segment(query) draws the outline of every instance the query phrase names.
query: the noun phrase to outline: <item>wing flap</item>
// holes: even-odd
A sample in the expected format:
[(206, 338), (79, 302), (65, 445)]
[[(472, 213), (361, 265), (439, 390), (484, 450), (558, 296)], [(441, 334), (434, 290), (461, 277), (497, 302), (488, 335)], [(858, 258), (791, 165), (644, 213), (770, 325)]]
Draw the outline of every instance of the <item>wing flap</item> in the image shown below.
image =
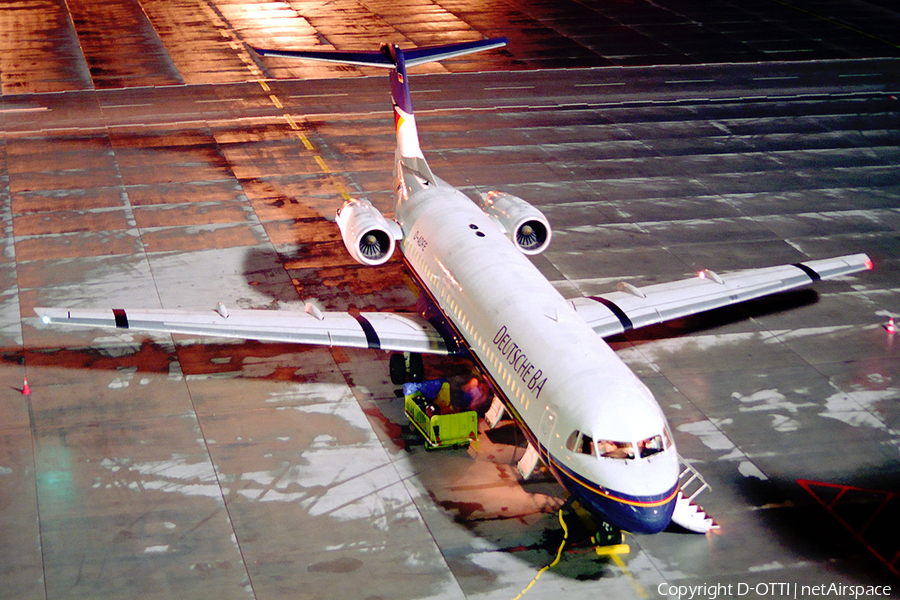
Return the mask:
[(90, 309), (36, 308), (35, 311), (45, 325), (54, 324), (180, 334), (291, 343), (380, 349), (394, 351), (448, 354), (447, 346), (443, 338), (429, 322), (415, 314), (322, 312), (317, 315), (294, 311), (246, 310), (229, 311), (226, 317), (215, 311), (150, 310), (134, 309)]
[(873, 264), (865, 253), (788, 265), (740, 271), (720, 275), (707, 271), (700, 277), (637, 288), (628, 284), (620, 285), (620, 291), (571, 301), (573, 306), (595, 332), (605, 337), (734, 304), (780, 292), (801, 288), (822, 279), (829, 279), (871, 269)]

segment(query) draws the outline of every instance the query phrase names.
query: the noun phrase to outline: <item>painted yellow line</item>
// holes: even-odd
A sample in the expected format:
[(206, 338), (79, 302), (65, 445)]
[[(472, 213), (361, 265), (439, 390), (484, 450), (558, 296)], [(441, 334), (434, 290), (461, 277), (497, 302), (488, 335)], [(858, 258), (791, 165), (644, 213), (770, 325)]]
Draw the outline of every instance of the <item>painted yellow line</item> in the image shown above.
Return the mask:
[(306, 148), (311, 151), (314, 150), (314, 147), (308, 138), (302, 133), (298, 133), (298, 136), (301, 141)]
[(269, 98), (274, 105), (279, 109), (284, 109), (283, 105), (280, 101), (274, 94), (269, 94)]
[(340, 194), (344, 200), (350, 200), (351, 196), (341, 183), (337, 181), (333, 181), (333, 183), (338, 190)]
[(629, 581), (639, 597), (648, 599), (649, 595), (646, 590), (632, 575), (621, 558), (618, 554), (612, 553), (611, 557), (613, 561), (623, 573)]
[(331, 170), (329, 169), (327, 165), (324, 161), (321, 156), (315, 154), (314, 158), (315, 160), (322, 170), (324, 172), (327, 174), (331, 174)]

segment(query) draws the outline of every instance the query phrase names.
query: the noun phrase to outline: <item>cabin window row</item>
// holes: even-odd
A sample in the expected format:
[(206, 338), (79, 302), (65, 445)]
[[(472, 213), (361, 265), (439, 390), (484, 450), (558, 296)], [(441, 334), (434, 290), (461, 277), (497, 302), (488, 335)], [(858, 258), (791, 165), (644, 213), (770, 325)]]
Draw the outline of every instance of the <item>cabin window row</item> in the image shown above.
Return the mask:
[(426, 264), (422, 264), (419, 268), (426, 278), (431, 281), (433, 288), (437, 290), (447, 311), (452, 312), (467, 335), (472, 336), (477, 347), (487, 354), (495, 369), (500, 372), (500, 376), (520, 404), (524, 405), (527, 410), (529, 406), (529, 399), (518, 386), (510, 371), (506, 369), (495, 353), (485, 342), (479, 333), (472, 326), (471, 322), (458, 304), (454, 301), (440, 277)]
[(672, 444), (669, 435), (665, 432), (650, 437), (640, 441), (636, 444), (629, 441), (618, 441), (602, 439), (595, 441), (590, 435), (576, 430), (567, 439), (566, 447), (570, 452), (613, 459), (633, 459), (638, 455), (642, 458), (646, 458), (669, 448)]

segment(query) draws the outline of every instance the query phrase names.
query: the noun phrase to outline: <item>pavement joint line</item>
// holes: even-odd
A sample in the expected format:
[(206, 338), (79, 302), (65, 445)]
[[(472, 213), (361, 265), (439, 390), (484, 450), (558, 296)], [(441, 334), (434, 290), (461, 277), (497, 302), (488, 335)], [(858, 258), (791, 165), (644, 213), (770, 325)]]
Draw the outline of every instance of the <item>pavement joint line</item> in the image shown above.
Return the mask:
[(109, 130), (136, 128), (176, 127), (181, 126), (201, 126), (205, 124), (220, 126), (232, 123), (265, 123), (281, 117), (274, 116), (239, 117), (226, 119), (219, 118), (211, 119), (197, 119), (154, 122), (156, 123), (129, 123), (113, 124), (101, 127), (88, 127), (76, 125), (63, 127), (46, 128), (46, 127), (24, 130), (6, 132), (6, 136), (11, 139), (41, 135), (53, 135), (73, 132), (82, 133), (99, 133)]

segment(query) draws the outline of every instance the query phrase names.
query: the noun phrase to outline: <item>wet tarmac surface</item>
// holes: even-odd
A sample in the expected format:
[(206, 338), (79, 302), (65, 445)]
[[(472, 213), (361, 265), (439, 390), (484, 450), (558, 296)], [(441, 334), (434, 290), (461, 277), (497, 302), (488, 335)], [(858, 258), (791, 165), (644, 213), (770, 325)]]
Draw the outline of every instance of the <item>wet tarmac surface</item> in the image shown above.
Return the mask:
[[(435, 173), (473, 196), (495, 188), (523, 197), (544, 210), (555, 229), (552, 247), (534, 261), (566, 296), (597, 294), (624, 280), (636, 284), (678, 279), (704, 268), (722, 271), (867, 251), (877, 264), (873, 272), (616, 338), (612, 343), (661, 401), (680, 449), (713, 486), (699, 500), (723, 527), (707, 537), (676, 532), (628, 537), (629, 555), (598, 558), (575, 522), (569, 552), (523, 597), (674, 598), (670, 585), (749, 585), (751, 599), (775, 584), (820, 584), (900, 585), (888, 567), (900, 545), (877, 533), (897, 531), (900, 449), (898, 341), (884, 329), (888, 317), (900, 315), (900, 182), (900, 72), (897, 13), (874, 3), (718, 3), (701, 9), (683, 2), (478, 4), (116, 1), (101, 4), (67, 1), (2, 6), (0, 192), (5, 243), (0, 268), (0, 395), (0, 598), (514, 598), (553, 557), (562, 535), (555, 513), (563, 491), (552, 481), (520, 482), (514, 472), (524, 441), (510, 424), (482, 434), (478, 451), (427, 452), (405, 428), (403, 408), (381, 352), (41, 328), (33, 306), (87, 306), (295, 308), (310, 297), (333, 309), (408, 309), (416, 296), (397, 259), (380, 268), (360, 267), (347, 255), (332, 217), (343, 196), (357, 196), (389, 211), (393, 139), (386, 78), (356, 69), (259, 59), (245, 45), (371, 49), (384, 39), (412, 45), (507, 34), (508, 48), (416, 71), (411, 83), (423, 148)], [(835, 508), (866, 535), (855, 541), (797, 479), (875, 489)], [(465, 379), (470, 366), (455, 359), (425, 358), (428, 375)]]
[(312, 78), (357, 75), (360, 69), (272, 59), (261, 62), (247, 47), (371, 49), (384, 42), (419, 46), (507, 35), (511, 44), (504, 50), (422, 68), (436, 72), (622, 66), (845, 59), (900, 56), (900, 20), (894, 4), (885, 0), (807, 3), (796, 0), (721, 1), (696, 4), (682, 0), (592, 2), (529, 0), (521, 2), (461, 0), (406, 0), (402, 2), (339, 0), (333, 2), (194, 0), (44, 0), (27, 0), (0, 6), (0, 89), (7, 94), (164, 85), (242, 82), (251, 77)]

